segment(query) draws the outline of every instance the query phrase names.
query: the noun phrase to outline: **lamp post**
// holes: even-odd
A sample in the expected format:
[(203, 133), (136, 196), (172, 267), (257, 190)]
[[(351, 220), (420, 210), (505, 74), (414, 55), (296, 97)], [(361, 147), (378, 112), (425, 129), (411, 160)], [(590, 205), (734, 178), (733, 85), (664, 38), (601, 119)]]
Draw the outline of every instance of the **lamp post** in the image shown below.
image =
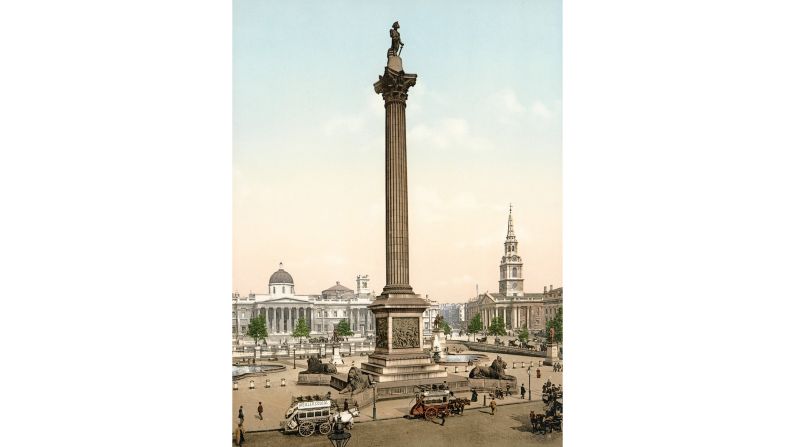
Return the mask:
[(373, 421), (377, 419), (376, 405), (377, 399), (377, 382), (374, 382), (372, 386), (373, 390), (373, 416), (372, 414)]
[(528, 368), (527, 370), (528, 374), (528, 399), (529, 401), (532, 400), (531, 395), (531, 387), (532, 367), (532, 363)]
[(328, 438), (334, 447), (345, 447), (349, 441), (351, 437), (351, 433), (345, 431), (344, 427), (341, 420), (340, 416), (338, 415), (334, 425), (334, 429), (332, 433), (328, 435)]

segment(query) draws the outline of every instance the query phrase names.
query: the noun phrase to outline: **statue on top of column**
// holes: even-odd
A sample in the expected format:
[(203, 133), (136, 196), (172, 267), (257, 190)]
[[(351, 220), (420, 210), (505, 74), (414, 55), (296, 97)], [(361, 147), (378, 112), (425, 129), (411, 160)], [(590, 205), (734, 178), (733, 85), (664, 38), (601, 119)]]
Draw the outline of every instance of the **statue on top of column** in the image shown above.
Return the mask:
[(404, 45), (400, 38), (400, 34), (398, 30), (400, 27), (397, 21), (392, 25), (392, 29), (390, 29), (391, 45), (387, 55), (394, 55), (399, 56), (401, 50)]

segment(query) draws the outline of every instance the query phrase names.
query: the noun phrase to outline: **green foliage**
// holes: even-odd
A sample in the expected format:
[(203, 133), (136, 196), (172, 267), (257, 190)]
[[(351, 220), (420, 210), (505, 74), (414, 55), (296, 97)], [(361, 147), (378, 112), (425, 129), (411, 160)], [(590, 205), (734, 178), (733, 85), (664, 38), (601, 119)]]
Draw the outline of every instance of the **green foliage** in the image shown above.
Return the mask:
[(488, 329), (488, 335), (507, 335), (507, 332), (505, 328), (505, 324), (502, 318), (498, 316), (493, 319)]
[(478, 312), (470, 321), (467, 327), (467, 332), (470, 334), (476, 334), (483, 330), (483, 323), (480, 315)]
[(562, 336), (563, 332), (562, 327), (562, 319), (563, 321), (562, 312), (562, 306), (557, 311), (555, 317), (546, 323), (546, 332), (548, 337), (550, 328), (554, 327), (555, 331), (555, 335), (554, 340), (548, 340), (555, 342), (562, 343)]
[(264, 316), (261, 315), (254, 318), (250, 321), (246, 335), (253, 338), (255, 340), (255, 344), (258, 344), (258, 341), (267, 338), (268, 336), (266, 321)]
[(299, 318), (299, 319), (293, 331), (292, 336), (299, 338), (299, 344), (303, 337), (308, 337), (310, 333), (310, 330), (304, 318)]
[(350, 328), (350, 326), (348, 320), (341, 320), (336, 327), (338, 335), (344, 337), (353, 335), (353, 331)]
[(443, 321), (443, 330), (445, 335), (450, 335), (452, 332), (452, 330), (447, 322)]
[(517, 334), (519, 340), (526, 343), (529, 339), (529, 332), (527, 328), (526, 327), (521, 329), (521, 331)]

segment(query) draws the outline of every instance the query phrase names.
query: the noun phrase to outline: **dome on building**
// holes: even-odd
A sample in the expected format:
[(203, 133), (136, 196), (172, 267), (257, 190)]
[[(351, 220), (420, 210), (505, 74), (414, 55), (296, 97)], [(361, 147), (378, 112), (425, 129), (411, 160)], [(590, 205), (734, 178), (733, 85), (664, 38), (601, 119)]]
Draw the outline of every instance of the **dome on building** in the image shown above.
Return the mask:
[(283, 269), (283, 265), (281, 262), (279, 265), (279, 269), (271, 275), (269, 281), (269, 285), (274, 284), (294, 284), (292, 276), (287, 272)]

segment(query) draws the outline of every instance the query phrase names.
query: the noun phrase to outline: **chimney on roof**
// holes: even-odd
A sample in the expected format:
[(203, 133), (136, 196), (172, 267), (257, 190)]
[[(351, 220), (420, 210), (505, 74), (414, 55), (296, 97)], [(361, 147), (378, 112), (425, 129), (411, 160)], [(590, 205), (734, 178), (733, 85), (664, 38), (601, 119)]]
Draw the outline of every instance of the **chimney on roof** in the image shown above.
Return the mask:
[(549, 287), (550, 293), (552, 291), (553, 287), (553, 286), (551, 283)]

